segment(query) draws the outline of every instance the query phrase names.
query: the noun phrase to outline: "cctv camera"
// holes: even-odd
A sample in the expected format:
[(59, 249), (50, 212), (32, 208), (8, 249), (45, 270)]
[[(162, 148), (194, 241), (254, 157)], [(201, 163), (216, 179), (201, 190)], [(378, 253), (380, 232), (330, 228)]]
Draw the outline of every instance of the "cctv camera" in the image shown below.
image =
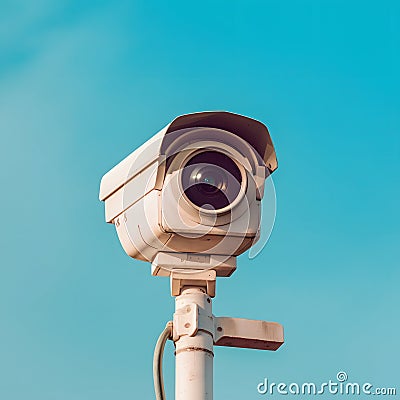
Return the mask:
[(114, 224), (120, 241), (126, 253), (131, 257), (152, 263), (152, 274), (168, 276), (172, 269), (193, 270), (214, 269), (218, 276), (229, 276), (236, 269), (236, 257), (248, 249), (257, 241), (260, 231), (260, 207), (264, 191), (264, 181), (278, 167), (275, 152), (267, 127), (260, 122), (250, 118), (227, 112), (202, 112), (180, 116), (104, 175), (101, 181), (99, 198), (105, 202), (105, 221)]

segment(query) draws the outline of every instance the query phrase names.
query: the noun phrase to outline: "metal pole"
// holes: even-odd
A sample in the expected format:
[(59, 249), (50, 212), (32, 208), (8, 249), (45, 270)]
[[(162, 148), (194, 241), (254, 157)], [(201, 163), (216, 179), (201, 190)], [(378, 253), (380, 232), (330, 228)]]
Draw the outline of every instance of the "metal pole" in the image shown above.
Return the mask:
[[(211, 298), (205, 292), (204, 288), (184, 286), (180, 295), (176, 297), (176, 311), (181, 310), (186, 308), (186, 312), (190, 313), (192, 308), (198, 306), (198, 311), (197, 330), (193, 336), (186, 335), (180, 336), (175, 343), (176, 347), (176, 386), (175, 390), (176, 394), (175, 400), (213, 400), (213, 324), (212, 305)], [(186, 322), (186, 328), (189, 328), (190, 323)]]

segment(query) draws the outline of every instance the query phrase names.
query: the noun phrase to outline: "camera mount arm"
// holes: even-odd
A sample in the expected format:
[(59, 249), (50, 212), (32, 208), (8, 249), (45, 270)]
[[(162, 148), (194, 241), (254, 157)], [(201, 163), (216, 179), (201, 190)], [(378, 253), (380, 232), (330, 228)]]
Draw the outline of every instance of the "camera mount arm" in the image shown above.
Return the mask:
[(221, 346), (275, 351), (284, 343), (283, 327), (279, 323), (227, 317), (215, 317), (212, 313), (212, 301), (211, 297), (215, 296), (216, 270), (172, 270), (170, 275), (171, 283), (171, 293), (175, 298), (176, 306), (173, 321), (172, 339), (175, 343), (176, 367), (176, 400), (212, 400), (213, 384), (213, 346)]

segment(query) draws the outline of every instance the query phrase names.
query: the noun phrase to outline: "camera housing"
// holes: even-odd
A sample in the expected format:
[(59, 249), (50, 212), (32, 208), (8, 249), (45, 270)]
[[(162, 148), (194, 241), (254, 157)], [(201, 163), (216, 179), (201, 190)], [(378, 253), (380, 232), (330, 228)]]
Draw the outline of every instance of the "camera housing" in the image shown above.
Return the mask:
[(194, 270), (213, 269), (218, 276), (228, 276), (236, 269), (236, 257), (248, 249), (258, 239), (260, 231), (260, 207), (264, 192), (264, 182), (277, 167), (276, 154), (267, 127), (259, 121), (240, 115), (227, 112), (202, 112), (179, 116), (158, 133), (105, 174), (101, 181), (99, 199), (105, 202), (105, 212), (106, 222), (114, 224), (120, 241), (126, 253), (133, 258), (151, 262), (153, 275), (169, 275), (172, 269)]

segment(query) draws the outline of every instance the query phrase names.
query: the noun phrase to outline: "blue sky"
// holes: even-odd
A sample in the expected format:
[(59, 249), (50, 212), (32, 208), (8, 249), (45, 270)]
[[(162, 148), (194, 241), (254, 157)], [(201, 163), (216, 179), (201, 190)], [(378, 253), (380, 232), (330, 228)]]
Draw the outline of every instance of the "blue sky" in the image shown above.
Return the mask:
[[(2, 249), (0, 289), (0, 398), (10, 400), (152, 398), (151, 356), (157, 336), (174, 310), (167, 279), (150, 277), (149, 265), (126, 257), (111, 226), (104, 223), (103, 206), (97, 199), (100, 178), (105, 172), (179, 114), (207, 110), (227, 110), (259, 119), (269, 126), (280, 164), (274, 178), (277, 196), (277, 222), (267, 247), (253, 260), (241, 255), (238, 269), (230, 279), (218, 281), (214, 314), (277, 321), (285, 326), (286, 344), (276, 353), (216, 347), (215, 368), (215, 399), (260, 399), (255, 386), (265, 378), (285, 382), (324, 381), (334, 378), (339, 370), (345, 370), (351, 380), (382, 386), (399, 385), (398, 372), (400, 318), (399, 268), (400, 88), (400, 7), (397, 1), (205, 1), (201, 2), (39, 1), (2, 1), (0, 5), (0, 93)], [(168, 344), (165, 357), (166, 392), (173, 399), (173, 346)]]

